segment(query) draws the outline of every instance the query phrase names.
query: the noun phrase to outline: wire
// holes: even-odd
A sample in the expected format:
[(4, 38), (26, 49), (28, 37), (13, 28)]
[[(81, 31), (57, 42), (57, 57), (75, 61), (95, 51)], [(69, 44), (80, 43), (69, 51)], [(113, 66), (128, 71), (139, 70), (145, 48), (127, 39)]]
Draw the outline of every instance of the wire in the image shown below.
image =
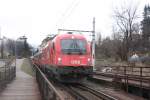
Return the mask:
[[(62, 16), (58, 21), (56, 25), (56, 27), (57, 25), (59, 29), (60, 26), (64, 26), (63, 25), (66, 20), (67, 19), (68, 19), (70, 15), (74, 12), (75, 8), (79, 5), (80, 1), (81, 0), (73, 0), (71, 3), (64, 12), (63, 14), (62, 12)], [(58, 25), (58, 24), (59, 24), (60, 25)]]

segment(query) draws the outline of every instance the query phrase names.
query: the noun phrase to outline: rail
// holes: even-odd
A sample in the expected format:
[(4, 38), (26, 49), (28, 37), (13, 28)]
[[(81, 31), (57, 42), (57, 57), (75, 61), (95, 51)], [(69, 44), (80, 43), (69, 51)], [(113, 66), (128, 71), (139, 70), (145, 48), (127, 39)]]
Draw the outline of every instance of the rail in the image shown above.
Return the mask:
[(8, 83), (16, 77), (16, 66), (12, 66), (11, 63), (13, 61), (5, 61), (4, 64), (5, 62), (4, 66), (0, 67), (0, 90), (2, 90), (6, 85)]
[(65, 100), (63, 98), (57, 91), (47, 78), (43, 72), (39, 69), (37, 65), (34, 65), (36, 70), (36, 79), (38, 83), (40, 91), (42, 95), (43, 100)]
[(78, 89), (78, 88), (85, 91), (90, 93), (91, 94), (95, 95), (97, 97), (101, 100), (118, 100), (118, 99), (106, 94), (107, 93), (101, 92), (103, 91), (98, 91), (94, 89), (81, 84), (80, 85), (72, 86), (68, 87), (70, 88), (70, 94), (72, 91), (72, 93), (76, 98), (78, 100), (89, 100), (88, 96), (82, 95), (80, 91), (79, 93), (76, 89)]
[(83, 85), (79, 87), (81, 88), (88, 91), (93, 94), (101, 98), (103, 99), (101, 100), (118, 100), (118, 99), (111, 96), (99, 90), (99, 91), (96, 90), (92, 88), (91, 88)]
[[(75, 100), (86, 100), (88, 99), (84, 96), (80, 94), (82, 93), (79, 93), (79, 92), (75, 90), (73, 86), (68, 84), (66, 85), (62, 84), (58, 84), (71, 95), (72, 95)], [(67, 100), (69, 100), (68, 98)]]

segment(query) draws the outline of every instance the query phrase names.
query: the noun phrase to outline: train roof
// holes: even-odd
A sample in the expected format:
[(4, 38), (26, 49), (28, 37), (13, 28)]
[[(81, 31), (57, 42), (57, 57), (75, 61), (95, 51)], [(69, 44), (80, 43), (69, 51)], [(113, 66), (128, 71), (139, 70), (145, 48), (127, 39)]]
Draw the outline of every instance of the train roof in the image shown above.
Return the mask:
[(87, 40), (83, 34), (73, 33), (69, 32), (69, 33), (58, 34), (54, 35), (51, 37), (50, 38), (48, 37), (42, 41), (42, 44), (40, 46), (41, 50), (47, 47), (50, 42), (50, 41), (54, 41), (58, 39), (62, 39), (69, 38), (78, 39)]

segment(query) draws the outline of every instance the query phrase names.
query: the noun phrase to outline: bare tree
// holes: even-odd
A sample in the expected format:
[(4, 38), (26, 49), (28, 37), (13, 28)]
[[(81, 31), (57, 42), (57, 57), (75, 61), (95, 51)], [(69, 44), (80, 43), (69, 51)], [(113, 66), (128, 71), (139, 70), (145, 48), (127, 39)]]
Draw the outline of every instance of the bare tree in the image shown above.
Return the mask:
[(134, 31), (134, 26), (138, 18), (137, 11), (137, 6), (126, 6), (128, 7), (124, 6), (126, 7), (122, 7), (119, 9), (114, 10), (114, 16), (116, 24), (116, 25), (118, 28), (121, 34), (122, 32), (123, 36), (122, 41), (122, 45), (121, 49), (122, 48), (121, 50), (123, 50), (122, 60), (127, 60), (127, 55), (129, 51), (129, 49), (131, 46), (132, 39), (132, 35)]
[(113, 56), (117, 62), (119, 59), (120, 58), (122, 58), (122, 49), (121, 51), (122, 47), (121, 49), (122, 45), (122, 37), (123, 37), (121, 33), (120, 35), (120, 33), (114, 26), (113, 28), (112, 32), (113, 30), (112, 36), (112, 40), (113, 48), (114, 56)]

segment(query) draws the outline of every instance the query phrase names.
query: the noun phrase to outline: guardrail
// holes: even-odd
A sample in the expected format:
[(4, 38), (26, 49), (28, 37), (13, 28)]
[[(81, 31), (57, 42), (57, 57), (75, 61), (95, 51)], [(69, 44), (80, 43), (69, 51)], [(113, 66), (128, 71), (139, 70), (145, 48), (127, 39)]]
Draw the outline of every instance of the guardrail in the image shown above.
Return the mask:
[(39, 66), (35, 65), (34, 66), (36, 70), (36, 79), (38, 83), (40, 91), (42, 95), (43, 100), (65, 100), (63, 98), (57, 91), (47, 78), (44, 74), (38, 67)]
[(3, 62), (5, 63), (4, 66), (0, 67), (0, 90), (2, 90), (6, 85), (8, 83), (16, 77), (16, 66), (12, 66), (10, 62), (8, 61)]
[(118, 82), (122, 80), (122, 81), (125, 85), (127, 91), (128, 91), (128, 87), (129, 83), (132, 84), (133, 84), (141, 88), (143, 88), (150, 89), (150, 67), (144, 66), (108, 66), (112, 68), (111, 72), (101, 72), (96, 74), (100, 74), (104, 76), (114, 78), (114, 81), (118, 81)]
[(124, 77), (121, 77), (125, 80), (124, 81), (126, 88), (127, 92), (128, 90), (129, 81), (132, 80), (138, 82), (136, 83), (139, 87), (140, 85), (140, 88), (145, 88), (143, 87), (147, 86), (145, 87), (150, 89), (150, 67), (146, 67), (142, 66), (143, 67), (135, 66), (118, 66), (116, 67), (116, 71), (115, 73), (117, 77), (117, 74), (120, 74)]

